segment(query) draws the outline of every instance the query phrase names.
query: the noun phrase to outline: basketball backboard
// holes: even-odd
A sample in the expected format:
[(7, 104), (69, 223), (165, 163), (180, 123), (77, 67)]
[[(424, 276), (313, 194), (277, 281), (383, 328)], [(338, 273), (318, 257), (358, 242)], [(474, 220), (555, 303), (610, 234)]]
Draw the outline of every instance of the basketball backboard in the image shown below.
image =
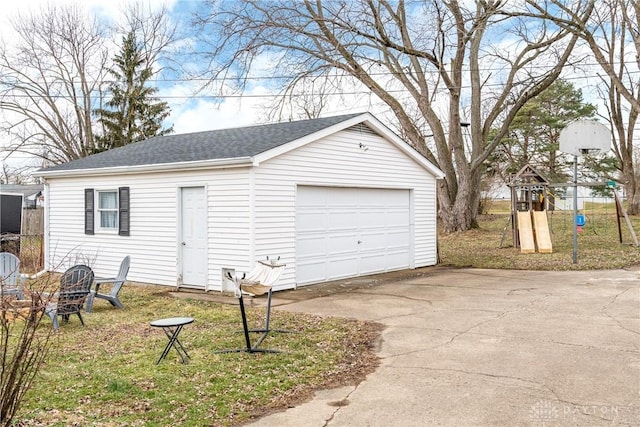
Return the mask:
[(598, 151), (605, 152), (610, 150), (611, 146), (611, 135), (609, 129), (602, 124), (594, 120), (580, 120), (569, 123), (560, 133), (559, 140), (559, 150), (565, 153), (577, 156), (581, 156), (591, 151)]

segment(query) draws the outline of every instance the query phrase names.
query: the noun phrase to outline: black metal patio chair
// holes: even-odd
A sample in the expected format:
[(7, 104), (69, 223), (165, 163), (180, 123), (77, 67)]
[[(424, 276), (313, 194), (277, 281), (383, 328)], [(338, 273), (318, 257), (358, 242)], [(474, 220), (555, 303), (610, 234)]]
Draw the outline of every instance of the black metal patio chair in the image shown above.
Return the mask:
[(77, 265), (68, 269), (60, 278), (60, 286), (56, 300), (49, 303), (45, 309), (45, 313), (52, 321), (53, 327), (56, 331), (59, 327), (58, 316), (61, 316), (63, 323), (68, 323), (71, 314), (77, 314), (83, 327), (84, 323), (81, 312), (92, 285), (94, 278), (94, 274), (91, 268), (85, 265)]

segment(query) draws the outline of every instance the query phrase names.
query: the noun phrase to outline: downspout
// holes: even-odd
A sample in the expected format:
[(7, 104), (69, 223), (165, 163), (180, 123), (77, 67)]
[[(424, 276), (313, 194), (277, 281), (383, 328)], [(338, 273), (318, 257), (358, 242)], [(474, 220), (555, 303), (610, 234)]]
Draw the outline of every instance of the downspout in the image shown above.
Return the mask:
[(51, 269), (49, 253), (50, 251), (49, 247), (50, 237), (50, 224), (49, 220), (50, 204), (50, 190), (48, 180), (45, 179), (43, 193), (44, 191), (44, 219), (43, 242), (43, 272), (37, 273), (38, 275)]
[(256, 166), (254, 165), (250, 167), (249, 178), (249, 229), (249, 263), (247, 266), (247, 271), (251, 271), (253, 265), (254, 266), (256, 261), (255, 248), (255, 178), (255, 174)]

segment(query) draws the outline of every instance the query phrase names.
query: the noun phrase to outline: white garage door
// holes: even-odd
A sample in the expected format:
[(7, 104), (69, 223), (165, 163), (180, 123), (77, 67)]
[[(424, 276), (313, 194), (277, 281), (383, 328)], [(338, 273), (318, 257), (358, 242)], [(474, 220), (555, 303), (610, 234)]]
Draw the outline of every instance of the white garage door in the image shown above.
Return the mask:
[(408, 190), (321, 187), (299, 186), (297, 190), (296, 209), (296, 280), (299, 285), (400, 269), (409, 268), (411, 256), (411, 227), (410, 194)]

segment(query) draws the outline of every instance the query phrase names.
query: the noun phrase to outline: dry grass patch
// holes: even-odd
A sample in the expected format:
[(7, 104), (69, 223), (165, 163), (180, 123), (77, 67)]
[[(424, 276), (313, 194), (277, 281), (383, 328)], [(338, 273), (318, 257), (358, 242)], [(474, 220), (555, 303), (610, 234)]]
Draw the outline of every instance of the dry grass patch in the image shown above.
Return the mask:
[[(598, 212), (587, 215), (587, 224), (579, 234), (577, 247), (578, 263), (573, 265), (573, 238), (572, 217), (570, 213), (562, 212), (548, 213), (553, 254), (521, 254), (519, 249), (512, 246), (512, 235), (508, 214), (496, 214), (480, 216), (479, 228), (464, 232), (439, 235), (439, 250), (442, 265), (465, 267), (534, 270), (578, 270), (622, 268), (640, 264), (640, 248), (629, 244), (633, 240), (623, 218), (622, 223), (623, 245), (619, 241), (618, 228), (615, 214)], [(640, 235), (640, 217), (632, 217), (635, 233)]]
[[(359, 382), (378, 365), (373, 346), (379, 335), (380, 325), (344, 319), (319, 317), (273, 310), (272, 327), (298, 331), (290, 334), (271, 333), (263, 343), (263, 347), (282, 350), (279, 354), (238, 353), (216, 354), (216, 350), (243, 348), (240, 313), (236, 306), (192, 299), (176, 299), (155, 287), (127, 286), (120, 291), (126, 310), (116, 310), (104, 301), (96, 301), (93, 313), (84, 315), (86, 327), (81, 327), (76, 315), (54, 335), (51, 351), (19, 414), (21, 426), (204, 426), (224, 426), (235, 425), (306, 400), (318, 389)], [(179, 337), (191, 356), (189, 364), (182, 364), (174, 350), (158, 365), (154, 364), (168, 341), (160, 329), (149, 327), (150, 320), (173, 316), (190, 316), (196, 319), (194, 323), (186, 326)], [(264, 308), (247, 308), (251, 328), (261, 326)], [(50, 322), (44, 320), (40, 327), (51, 328)]]
[[(226, 426), (242, 424), (255, 418), (299, 403), (309, 398), (316, 389), (358, 383), (379, 364), (374, 349), (380, 334), (381, 325), (338, 318), (325, 318), (274, 310), (271, 327), (298, 331), (292, 334), (273, 333), (263, 342), (262, 347), (283, 350), (280, 354), (214, 353), (219, 350), (244, 347), (238, 307), (208, 301), (172, 298), (160, 287), (125, 286), (120, 294), (127, 309), (115, 310), (103, 300), (96, 301), (93, 313), (85, 315), (87, 326), (83, 329), (75, 316), (55, 334), (51, 351), (33, 389), (29, 392), (19, 415), (21, 426)], [(603, 269), (622, 268), (640, 264), (640, 248), (619, 242), (616, 216), (606, 212), (587, 216), (587, 225), (578, 238), (578, 264), (572, 264), (572, 219), (566, 212), (549, 214), (553, 254), (524, 254), (512, 247), (508, 212), (480, 217), (480, 228), (460, 233), (439, 236), (440, 263), (448, 266), (539, 270)], [(191, 355), (191, 362), (183, 366), (173, 349), (160, 365), (154, 365), (167, 341), (162, 331), (149, 326), (150, 320), (174, 316), (189, 316), (196, 319), (194, 323), (186, 326), (179, 337)], [(259, 327), (263, 320), (264, 308), (248, 308), (250, 327)], [(630, 242), (629, 230), (623, 229), (623, 240)], [(640, 218), (632, 218), (636, 230), (640, 230)], [(51, 328), (46, 319), (39, 327)]]

